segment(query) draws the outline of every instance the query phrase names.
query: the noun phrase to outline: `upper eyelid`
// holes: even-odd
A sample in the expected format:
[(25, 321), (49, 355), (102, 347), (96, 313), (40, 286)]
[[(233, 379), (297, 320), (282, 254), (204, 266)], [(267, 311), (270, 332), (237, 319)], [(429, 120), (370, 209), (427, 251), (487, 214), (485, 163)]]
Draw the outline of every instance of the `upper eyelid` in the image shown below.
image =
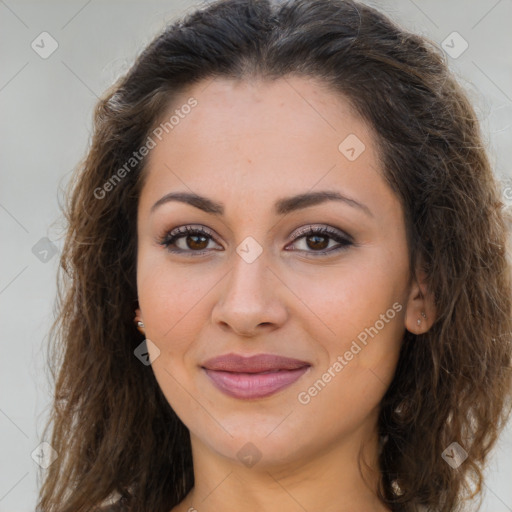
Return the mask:
[(353, 242), (354, 241), (352, 236), (342, 229), (323, 224), (308, 224), (308, 225), (298, 228), (293, 231), (290, 236), (295, 235), (294, 239), (307, 235), (311, 231), (324, 231), (326, 235), (336, 235), (345, 238), (349, 241)]

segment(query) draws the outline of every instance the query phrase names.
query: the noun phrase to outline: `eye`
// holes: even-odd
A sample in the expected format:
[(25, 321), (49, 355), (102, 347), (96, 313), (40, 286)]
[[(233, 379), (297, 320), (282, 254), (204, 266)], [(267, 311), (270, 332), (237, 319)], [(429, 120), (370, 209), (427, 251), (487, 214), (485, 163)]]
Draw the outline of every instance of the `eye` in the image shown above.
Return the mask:
[[(295, 244), (299, 241), (304, 240), (305, 249), (291, 249), (297, 251), (313, 253), (315, 258), (318, 255), (323, 255), (345, 250), (350, 246), (355, 245), (351, 237), (336, 229), (326, 226), (308, 226), (298, 230), (296, 233)], [(212, 234), (201, 226), (182, 226), (167, 233), (159, 240), (159, 244), (166, 248), (170, 253), (181, 254), (189, 256), (199, 256), (209, 252), (208, 246), (211, 241), (216, 243)], [(329, 246), (332, 241), (337, 242), (334, 248)]]
[[(336, 229), (326, 226), (307, 226), (309, 227), (302, 228), (294, 234), (298, 235), (295, 242), (303, 240), (306, 249), (292, 249), (304, 252), (313, 253), (315, 258), (318, 255), (324, 255), (337, 252), (342, 250), (346, 250), (349, 246), (355, 245), (350, 236)], [(331, 241), (337, 242), (338, 246), (332, 247), (328, 248)]]
[(208, 252), (207, 248), (210, 241), (215, 241), (209, 231), (205, 230), (202, 226), (197, 227), (191, 226), (182, 226), (171, 231), (165, 234), (163, 238), (159, 242), (159, 244), (165, 247), (169, 252), (174, 253), (195, 256), (201, 255)]

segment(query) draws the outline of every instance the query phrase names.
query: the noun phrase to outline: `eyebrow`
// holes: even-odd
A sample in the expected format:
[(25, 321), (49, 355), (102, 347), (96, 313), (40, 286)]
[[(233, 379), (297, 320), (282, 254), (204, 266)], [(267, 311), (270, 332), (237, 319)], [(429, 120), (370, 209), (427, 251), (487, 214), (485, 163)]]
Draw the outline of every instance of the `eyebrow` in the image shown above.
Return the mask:
[[(275, 203), (274, 210), (277, 215), (285, 215), (304, 208), (315, 206), (328, 201), (338, 201), (360, 210), (373, 218), (373, 214), (367, 206), (351, 198), (345, 196), (338, 192), (332, 191), (319, 191), (300, 194), (286, 198), (280, 199)], [(171, 201), (176, 201), (188, 204), (197, 208), (207, 213), (220, 216), (224, 216), (224, 206), (220, 203), (206, 197), (201, 196), (194, 193), (180, 192), (171, 192), (159, 199), (151, 208), (151, 214), (160, 206)]]

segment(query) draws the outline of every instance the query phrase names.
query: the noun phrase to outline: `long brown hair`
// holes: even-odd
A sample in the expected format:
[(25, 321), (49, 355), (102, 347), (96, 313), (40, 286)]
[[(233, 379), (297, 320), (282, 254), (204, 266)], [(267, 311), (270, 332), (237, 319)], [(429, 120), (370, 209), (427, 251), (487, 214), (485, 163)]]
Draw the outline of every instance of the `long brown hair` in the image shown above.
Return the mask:
[[(242, 80), (256, 76), (271, 80), (292, 75), (315, 77), (349, 100), (361, 117), (375, 129), (384, 176), (403, 204), (413, 276), (420, 261), (438, 314), (430, 331), (417, 336), (406, 331), (394, 380), (382, 401), (378, 431), (385, 441), (381, 455), (381, 499), (392, 510), (416, 511), (418, 505), (444, 512), (456, 510), (464, 496), (481, 491), (483, 465), (511, 409), (511, 279), (504, 210), (472, 106), (449, 71), (442, 51), (424, 38), (401, 29), (376, 10), (350, 0), (299, 0), (275, 3), (264, 0), (226, 0), (213, 3), (169, 26), (142, 52), (130, 70), (104, 96), (95, 109), (93, 141), (72, 182), (66, 213), (69, 226), (61, 260), (59, 314), (51, 336), (50, 359), (55, 378), (55, 401), (46, 430), (52, 428), (50, 443), (60, 456), (47, 470), (37, 506), (44, 512), (90, 512), (110, 498), (121, 495), (125, 510), (166, 512), (182, 500), (194, 484), (189, 432), (164, 398), (151, 369), (133, 355), (143, 338), (132, 323), (136, 301), (136, 210), (145, 158), (122, 173), (118, 172), (144, 143), (177, 93), (195, 82), (219, 76)], [(441, 454), (456, 441), (469, 456), (456, 470), (446, 463)]]

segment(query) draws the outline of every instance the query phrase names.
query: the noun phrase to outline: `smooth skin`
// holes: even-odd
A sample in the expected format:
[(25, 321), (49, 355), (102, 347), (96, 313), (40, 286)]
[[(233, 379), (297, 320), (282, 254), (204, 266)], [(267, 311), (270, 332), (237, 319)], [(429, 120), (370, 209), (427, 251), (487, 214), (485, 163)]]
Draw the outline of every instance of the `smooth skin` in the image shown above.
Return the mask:
[[(137, 280), (140, 318), (144, 323), (155, 377), (170, 405), (190, 431), (196, 486), (172, 512), (195, 510), (202, 512), (295, 512), (374, 512), (388, 510), (376, 498), (379, 444), (376, 429), (380, 402), (393, 378), (405, 329), (418, 334), (430, 328), (436, 314), (421, 273), (419, 283), (410, 279), (404, 216), (400, 201), (384, 180), (372, 130), (351, 108), (347, 101), (315, 80), (302, 77), (289, 77), (273, 81), (212, 79), (195, 84), (174, 101), (164, 120), (192, 96), (198, 104), (152, 149), (148, 157), (145, 182), (139, 199)], [(208, 358), (232, 352), (248, 356), (269, 352), (310, 362), (309, 371), (290, 386), (264, 399), (243, 400), (226, 396), (214, 386), (201, 367)], [(403, 307), (306, 405), (298, 400), (350, 347), (359, 334), (377, 322), (396, 302)], [(281, 215), (274, 211), (274, 203), (286, 197), (320, 191), (335, 191), (361, 204), (330, 200)], [(223, 205), (224, 215), (210, 214), (192, 205), (173, 200), (156, 203), (171, 192), (196, 193)], [(350, 246), (324, 235), (304, 236), (296, 233), (307, 226), (327, 227), (354, 242)], [(352, 133), (366, 146), (353, 162), (338, 147)], [(208, 235), (184, 235), (166, 248), (166, 233), (183, 226), (202, 227)], [(249, 264), (237, 251), (240, 247), (263, 251)], [(262, 457), (251, 468), (238, 453), (242, 453)], [(365, 483), (356, 463), (360, 449), (369, 468), (363, 464)], [(250, 236), (258, 245), (244, 245)]]

